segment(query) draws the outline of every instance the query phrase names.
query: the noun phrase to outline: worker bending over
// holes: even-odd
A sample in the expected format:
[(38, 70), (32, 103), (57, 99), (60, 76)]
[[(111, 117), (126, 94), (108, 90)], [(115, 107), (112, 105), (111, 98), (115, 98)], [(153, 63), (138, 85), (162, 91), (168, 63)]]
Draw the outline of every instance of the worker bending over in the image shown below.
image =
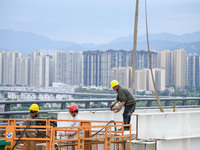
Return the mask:
[[(111, 110), (118, 102), (121, 102), (120, 106), (117, 108), (115, 112), (119, 112), (124, 105), (125, 107), (123, 114), (123, 120), (124, 124), (130, 124), (131, 118), (132, 113), (135, 111), (136, 103), (136, 101), (134, 97), (130, 92), (129, 90), (119, 85), (119, 82), (115, 80), (114, 80), (110, 83), (113, 90), (117, 92), (117, 97), (114, 103), (110, 105)], [(129, 130), (129, 127), (125, 127), (124, 130)]]

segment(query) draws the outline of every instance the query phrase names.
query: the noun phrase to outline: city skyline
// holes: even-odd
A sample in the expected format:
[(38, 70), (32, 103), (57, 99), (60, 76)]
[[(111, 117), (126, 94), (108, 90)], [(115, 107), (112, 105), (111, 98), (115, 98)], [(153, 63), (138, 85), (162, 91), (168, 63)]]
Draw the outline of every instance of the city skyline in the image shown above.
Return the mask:
[[(13, 85), (39, 87), (50, 87), (54, 82), (61, 83), (72, 86), (88, 86), (103, 87), (107, 88), (110, 87), (110, 80), (116, 79), (120, 81), (121, 85), (130, 88), (130, 84), (132, 71), (132, 51), (128, 50), (109, 50), (103, 51), (97, 50), (99, 51), (92, 51), (76, 52), (72, 51), (68, 52), (62, 51), (52, 51), (52, 54), (45, 54), (45, 51), (33, 51), (30, 56), (22, 56), (22, 53), (17, 51), (0, 51), (0, 84), (5, 86), (8, 85)], [(155, 51), (151, 52), (151, 59), (154, 72), (154, 76), (158, 90), (162, 91), (166, 88), (173, 87), (182, 90), (187, 87), (200, 87), (200, 56), (197, 54), (191, 55), (193, 54), (186, 55), (186, 51), (183, 49), (178, 49), (174, 51), (167, 50), (159, 52)], [(135, 89), (142, 90), (147, 90), (152, 89), (152, 84), (149, 71), (148, 51), (141, 50), (136, 52), (136, 76), (135, 80), (138, 80), (135, 85)]]

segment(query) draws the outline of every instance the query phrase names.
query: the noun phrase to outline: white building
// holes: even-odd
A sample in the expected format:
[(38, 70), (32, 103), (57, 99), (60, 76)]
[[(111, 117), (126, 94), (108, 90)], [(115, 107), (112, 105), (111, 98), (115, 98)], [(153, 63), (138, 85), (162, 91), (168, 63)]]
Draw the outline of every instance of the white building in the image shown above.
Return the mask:
[(183, 49), (179, 49), (172, 52), (172, 59), (171, 57), (172, 65), (172, 71), (171, 69), (172, 76), (171, 74), (172, 82), (172, 86), (173, 84), (176, 88), (177, 89), (184, 89), (186, 85), (186, 51)]
[(82, 84), (82, 52), (72, 52), (74, 51), (67, 52), (61, 51), (57, 51), (53, 53), (53, 72), (54, 70), (53, 77), (53, 81), (55, 82), (64, 83), (67, 85), (78, 85)]
[[(135, 75), (135, 84), (134, 86), (136, 90), (143, 90), (154, 91), (154, 89), (151, 73), (150, 69), (143, 69), (141, 70), (136, 70)], [(156, 86), (157, 91), (164, 91), (165, 89), (165, 71), (164, 69), (154, 68), (153, 70), (152, 68), (154, 79)]]
[(112, 68), (111, 71), (111, 77), (113, 80), (117, 80), (123, 87), (130, 88), (131, 84), (131, 80), (132, 68), (130, 67), (122, 67), (118, 68)]
[(16, 77), (16, 85), (20, 85), (25, 86), (29, 85), (29, 81), (30, 71), (29, 67), (30, 65), (30, 57), (19, 57), (18, 59), (17, 57), (17, 61), (16, 70), (17, 70)]
[(30, 86), (39, 87), (48, 87), (50, 85), (51, 81), (51, 60), (50, 56), (45, 56), (43, 52), (39, 51), (35, 51), (31, 53), (30, 62)]
[(183, 49), (178, 49), (174, 51), (171, 51), (167, 50), (160, 52), (158, 52), (158, 67), (162, 69), (165, 69), (165, 81), (166, 87), (173, 86), (175, 86), (176, 89), (184, 89), (186, 85), (186, 51)]
[(1, 51), (0, 57), (0, 61), (1, 67), (0, 66), (1, 74), (0, 72), (1, 76), (0, 74), (1, 79), (0, 80), (0, 84), (7, 85), (15, 85), (16, 83), (16, 71), (17, 59), (19, 56), (20, 58), (22, 54), (20, 52), (14, 51), (9, 51), (7, 52)]

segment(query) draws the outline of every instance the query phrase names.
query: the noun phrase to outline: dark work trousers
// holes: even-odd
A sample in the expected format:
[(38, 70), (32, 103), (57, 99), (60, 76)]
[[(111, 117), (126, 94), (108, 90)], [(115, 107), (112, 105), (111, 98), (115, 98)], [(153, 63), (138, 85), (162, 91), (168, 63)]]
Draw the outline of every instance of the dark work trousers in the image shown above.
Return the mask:
[[(130, 124), (131, 118), (132, 113), (136, 110), (135, 109), (136, 104), (133, 104), (129, 105), (125, 105), (125, 108), (123, 114), (123, 120), (124, 124)], [(130, 127), (126, 127), (124, 128), (128, 128)]]

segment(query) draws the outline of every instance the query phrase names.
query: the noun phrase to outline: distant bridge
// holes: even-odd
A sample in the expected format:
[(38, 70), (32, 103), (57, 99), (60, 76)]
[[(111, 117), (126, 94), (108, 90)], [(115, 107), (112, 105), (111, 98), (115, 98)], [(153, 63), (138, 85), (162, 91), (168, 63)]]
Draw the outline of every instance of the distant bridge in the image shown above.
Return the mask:
[(57, 94), (64, 95), (80, 96), (91, 96), (95, 97), (93, 96), (98, 97), (116, 97), (116, 94), (107, 94), (91, 93), (82, 93), (66, 92), (53, 91), (49, 91), (43, 90), (44, 91), (34, 90), (23, 90), (15, 89), (17, 90), (13, 89), (0, 89), (0, 99), (3, 99), (3, 93), (7, 93), (9, 92), (16, 93), (18, 96), (20, 100), (21, 95), (20, 97), (21, 93), (28, 93), (35, 94), (37, 98), (39, 94), (52, 94), (55, 98)]
[[(61, 106), (60, 110), (40, 110), (40, 113), (51, 113), (55, 112), (68, 111), (67, 109), (66, 111), (66, 103), (84, 103), (85, 105), (84, 109), (79, 109), (82, 110), (88, 110), (93, 111), (104, 110), (108, 110), (109, 108), (108, 109), (109, 105), (116, 99), (112, 98), (114, 99), (75, 99), (55, 100), (11, 100), (0, 100), (0, 105), (4, 105), (4, 112), (0, 112), (0, 115), (4, 115), (4, 118), (10, 118), (10, 114), (11, 115), (28, 114), (29, 113), (28, 109), (27, 111), (9, 111), (12, 109), (10, 109), (12, 104), (29, 104), (36, 103), (38, 104), (43, 103), (59, 103), (62, 105)], [(176, 101), (180, 101), (180, 105), (177, 106), (180, 108), (185, 107), (189, 107), (193, 108), (196, 107), (200, 107), (200, 97), (184, 97), (186, 98), (179, 97), (181, 98), (173, 97), (170, 97), (166, 98), (160, 98), (160, 100), (164, 108), (172, 108), (174, 102)], [(156, 106), (155, 104), (157, 100), (156, 98), (136, 98), (137, 103), (138, 105), (137, 105), (136, 109), (149, 109), (158, 108), (157, 104)], [(90, 105), (91, 102), (101, 103), (102, 102), (107, 103), (107, 108), (91, 108)], [(144, 102), (145, 106), (145, 107), (138, 106), (140, 103), (140, 102)], [(191, 105), (188, 105), (187, 103), (188, 101), (191, 101), (195, 104)], [(155, 102), (154, 104), (152, 103)]]
[[(17, 100), (21, 100), (21, 94), (24, 93), (34, 94), (36, 98), (34, 99), (38, 100), (39, 94), (46, 94), (53, 95), (54, 99), (56, 99), (56, 95), (67, 95), (76, 96), (89, 97), (87, 96), (92, 97), (107, 97), (105, 98), (109, 97), (112, 98), (116, 97), (116, 94), (108, 94), (92, 93), (81, 93), (69, 92), (65, 92), (46, 90), (38, 90), (34, 89), (24, 90), (14, 89), (0, 88), (0, 99), (4, 99), (3, 96), (4, 93), (15, 93), (17, 96)], [(137, 95), (133, 95), (136, 97), (149, 98), (149, 97), (151, 98), (155, 96), (149, 96)], [(162, 96), (161, 96), (159, 97), (164, 97)]]

